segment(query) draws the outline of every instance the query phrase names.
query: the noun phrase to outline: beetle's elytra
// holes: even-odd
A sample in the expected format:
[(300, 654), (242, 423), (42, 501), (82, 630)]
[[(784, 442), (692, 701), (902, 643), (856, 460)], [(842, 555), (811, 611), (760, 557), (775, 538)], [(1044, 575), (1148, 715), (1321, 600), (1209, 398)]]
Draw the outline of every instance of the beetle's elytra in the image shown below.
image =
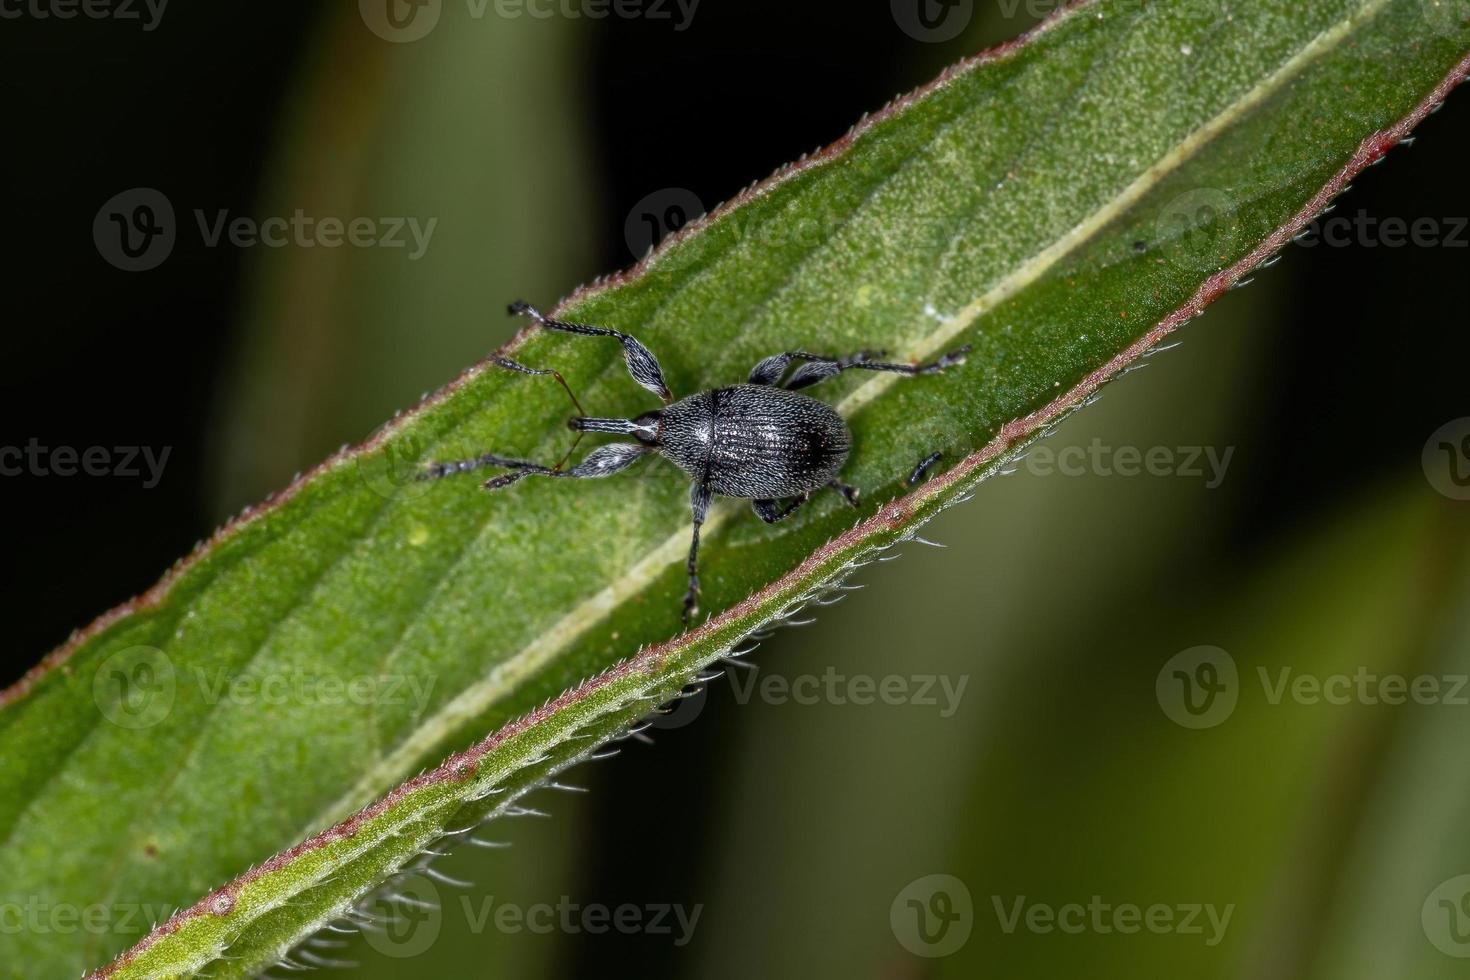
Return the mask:
[[(794, 351), (769, 356), (754, 366), (746, 383), (699, 392), (674, 401), (655, 356), (636, 338), (616, 330), (547, 318), (525, 302), (515, 302), (508, 311), (533, 317), (543, 328), (575, 334), (613, 337), (620, 341), (629, 373), (638, 384), (662, 398), (665, 407), (630, 419), (577, 416), (568, 423), (573, 430), (630, 436), (633, 441), (600, 446), (571, 468), (544, 465), (489, 453), (465, 460), (431, 464), (423, 476), (437, 478), (486, 466), (506, 467), (510, 472), (484, 482), (484, 489), (499, 489), (530, 475), (573, 478), (604, 477), (623, 470), (651, 451), (665, 456), (690, 476), (693, 525), (683, 617), (686, 624), (696, 611), (699, 586), (697, 563), (700, 530), (713, 495), (750, 499), (756, 515), (770, 524), (785, 518), (819, 489), (833, 487), (855, 508), (859, 492), (837, 478), (852, 445), (848, 425), (832, 407), (797, 391), (849, 369), (890, 372), (911, 376), (936, 373), (962, 362), (969, 347), (961, 347), (924, 366), (873, 361), (874, 352), (863, 351), (841, 358)], [(552, 375), (566, 388), (562, 375), (497, 357), (500, 366), (528, 375)], [(915, 482), (938, 456), (936, 452), (914, 470), (909, 482)], [(786, 377), (792, 361), (800, 365)], [(580, 413), (582, 406), (567, 388)]]

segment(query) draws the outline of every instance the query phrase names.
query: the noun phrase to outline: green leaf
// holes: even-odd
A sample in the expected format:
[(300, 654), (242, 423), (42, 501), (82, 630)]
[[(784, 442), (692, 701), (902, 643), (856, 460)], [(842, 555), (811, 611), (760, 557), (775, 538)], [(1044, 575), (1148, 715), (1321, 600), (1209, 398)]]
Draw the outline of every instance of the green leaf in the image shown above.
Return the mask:
[[(815, 388), (851, 418), (856, 444), (846, 475), (868, 499), (858, 524), (835, 498), (816, 500), (779, 527), (767, 527), (727, 502), (706, 526), (704, 607), (717, 615), (684, 635), (676, 621), (688, 532), (686, 480), (655, 460), (607, 482), (528, 481), (489, 497), (470, 481), (413, 482), (419, 463), (492, 451), (554, 460), (567, 445), (564, 397), (554, 385), (481, 365), (358, 449), (338, 456), (218, 535), (147, 596), (98, 622), (5, 696), (0, 728), (10, 762), (0, 776), (0, 900), (34, 906), (153, 907), (190, 900), (301, 837), (334, 823), (478, 734), (520, 720), (343, 824), (268, 862), (173, 918), (111, 971), (118, 977), (194, 971), (241, 976), (268, 965), (445, 831), (497, 811), (649, 710), (748, 634), (779, 619), (955, 501), (1282, 245), (1360, 169), (1383, 154), (1463, 76), (1470, 25), (1416, 0), (1295, 5), (1091, 3), (1072, 8), (1024, 43), (972, 61), (864, 123), (829, 150), (743, 195), (629, 273), (572, 295), (562, 315), (631, 331), (652, 347), (678, 393), (740, 380), (756, 359), (786, 348), (844, 352), (877, 346), (916, 359), (970, 343), (970, 362), (938, 378), (844, 377)], [(518, 361), (559, 368), (595, 414), (629, 415), (653, 406), (626, 377), (615, 344), (528, 332), (514, 348)], [(101, 931), (42, 929), (4, 935), (2, 960), (54, 975), (96, 965), (134, 936), (137, 925)], [(901, 480), (920, 456), (944, 450), (942, 473), (913, 492)]]

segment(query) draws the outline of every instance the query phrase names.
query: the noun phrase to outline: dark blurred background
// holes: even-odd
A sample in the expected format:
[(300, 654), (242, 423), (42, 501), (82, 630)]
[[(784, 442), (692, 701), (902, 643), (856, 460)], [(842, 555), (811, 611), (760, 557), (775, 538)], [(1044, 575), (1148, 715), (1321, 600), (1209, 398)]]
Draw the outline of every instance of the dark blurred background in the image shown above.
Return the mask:
[[(930, 678), (965, 687), (954, 705), (860, 703), (750, 697), (738, 671), (687, 705), (655, 740), (577, 774), (587, 796), (544, 794), (552, 818), (505, 827), (514, 849), (454, 857), (472, 902), (702, 908), (687, 944), (651, 930), (477, 929), (456, 898), (446, 901), (438, 940), (409, 960), (357, 944), (364, 975), (657, 976), (1333, 976), (1452, 975), (1423, 905), (1435, 883), (1470, 871), (1470, 849), (1446, 830), (1470, 815), (1470, 768), (1425, 746), (1463, 746), (1470, 706), (1313, 703), (1290, 695), (1274, 705), (1255, 672), (1454, 674), (1470, 661), (1464, 510), (1428, 443), (1470, 437), (1470, 229), (1470, 97), (1459, 95), (1338, 203), (1353, 228), (1299, 247), (1182, 333), (1183, 346), (1115, 385), (1044, 447), (1169, 449), (1178, 473), (1127, 477), (1093, 463), (1076, 476), (1032, 461), (924, 532), (949, 546), (867, 570), (868, 588), (811, 626), (781, 634), (755, 657), (761, 675)], [(7, 98), (4, 184), (13, 245), (0, 306), (0, 447), (146, 447), (163, 465), (154, 486), (141, 451), (138, 475), (2, 476), (6, 683), (99, 612), (142, 590), (223, 520), (439, 385), (510, 336), (504, 301), (522, 295), (546, 304), (592, 276), (631, 264), (651, 238), (822, 143), (956, 59), (1025, 29), (1028, 5), (981, 4), (942, 42), (912, 37), (888, 5), (705, 0), (661, 18), (497, 16), (494, 0), (480, 19), (447, 2), (429, 34), (411, 42), (356, 4), (172, 4), (134, 20), (25, 17), (0, 21), (0, 79)], [(386, 248), (209, 245), (197, 219), (286, 216), (435, 219), (426, 249)], [(1236, 906), (1221, 942), (1184, 932), (1004, 929), (1016, 898), (1057, 907), (1097, 895), (1112, 903)], [(176, 241), (162, 262), (139, 272), (116, 268), (93, 237), (103, 203), (139, 187), (159, 190), (175, 214)], [(1155, 680), (1175, 653), (1219, 647), (1240, 670), (1236, 711), (1198, 731), (1174, 723)], [(969, 938), (946, 956), (915, 955), (904, 896), (932, 873), (955, 876)], [(1384, 220), (1431, 220), (1437, 244), (1388, 243)], [(1217, 479), (1183, 472), (1195, 446), (1228, 461)]]

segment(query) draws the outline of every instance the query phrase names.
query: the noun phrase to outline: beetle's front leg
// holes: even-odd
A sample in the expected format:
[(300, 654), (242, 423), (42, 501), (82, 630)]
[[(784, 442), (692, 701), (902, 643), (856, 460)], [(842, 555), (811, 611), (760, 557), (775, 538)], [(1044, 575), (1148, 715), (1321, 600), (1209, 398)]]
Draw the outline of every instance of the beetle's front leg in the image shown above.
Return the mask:
[(697, 481), (691, 485), (691, 507), (693, 523), (692, 538), (687, 564), (688, 586), (683, 602), (683, 622), (687, 625), (698, 610), (697, 600), (700, 586), (697, 569), (697, 560), (701, 527), (705, 520), (710, 502), (711, 494), (707, 486)]

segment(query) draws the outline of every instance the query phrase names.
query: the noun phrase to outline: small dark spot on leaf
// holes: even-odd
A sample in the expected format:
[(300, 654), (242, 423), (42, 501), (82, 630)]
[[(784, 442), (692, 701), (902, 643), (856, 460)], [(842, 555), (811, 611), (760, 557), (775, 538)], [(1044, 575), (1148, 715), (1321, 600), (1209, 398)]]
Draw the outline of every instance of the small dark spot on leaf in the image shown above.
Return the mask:
[(157, 858), (159, 852), (157, 846), (152, 843), (144, 845), (144, 853), (149, 859)]
[(1132, 247), (1135, 253), (1142, 254), (1147, 250), (1148, 245), (1145, 240), (1137, 240), (1132, 243)]

